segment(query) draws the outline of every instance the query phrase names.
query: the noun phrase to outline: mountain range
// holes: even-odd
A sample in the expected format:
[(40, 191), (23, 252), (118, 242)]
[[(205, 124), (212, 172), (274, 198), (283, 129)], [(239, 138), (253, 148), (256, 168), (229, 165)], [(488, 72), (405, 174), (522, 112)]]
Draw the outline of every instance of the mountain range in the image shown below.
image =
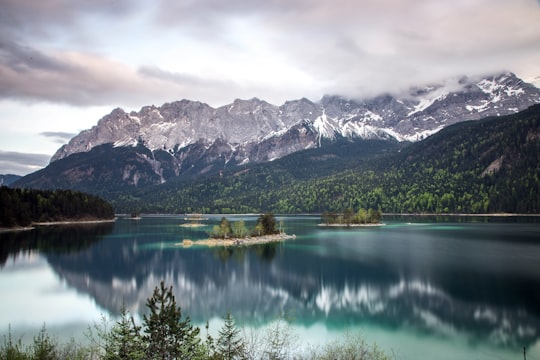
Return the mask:
[[(231, 104), (216, 108), (200, 102), (186, 100), (165, 104), (160, 107), (146, 106), (138, 112), (128, 112), (117, 108), (101, 119), (96, 126), (82, 132), (57, 151), (46, 168), (27, 176), (15, 183), (16, 186), (43, 188), (71, 188), (107, 196), (108, 193), (127, 191), (170, 182), (191, 181), (256, 164), (274, 161), (291, 154), (311, 149), (324, 149), (333, 144), (372, 141), (378, 151), (382, 152), (424, 139), (446, 127), (459, 122), (516, 113), (540, 101), (540, 90), (509, 73), (475, 79), (464, 77), (434, 85), (414, 88), (400, 95), (387, 94), (363, 100), (348, 99), (338, 96), (325, 96), (318, 103), (305, 99), (289, 101), (279, 107), (256, 98), (249, 100), (236, 100)], [(363, 146), (359, 148), (348, 148), (353, 154), (374, 152)], [(332, 156), (323, 151), (318, 153), (322, 160)]]
[(0, 186), (8, 186), (15, 182), (16, 181), (21, 178), (21, 176), (12, 174), (6, 174), (4, 175), (0, 175)]

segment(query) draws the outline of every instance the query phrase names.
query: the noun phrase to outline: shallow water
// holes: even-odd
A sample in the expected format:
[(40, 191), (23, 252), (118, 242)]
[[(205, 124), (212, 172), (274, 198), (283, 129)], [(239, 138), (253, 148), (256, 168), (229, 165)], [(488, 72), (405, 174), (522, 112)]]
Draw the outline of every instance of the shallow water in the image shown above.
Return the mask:
[[(293, 329), (303, 343), (319, 343), (341, 336), (347, 331), (360, 332), (369, 343), (374, 342), (399, 359), (429, 358), (434, 359), (473, 359), (522, 358), (525, 346), (528, 359), (540, 359), (540, 222), (538, 218), (432, 217), (386, 217), (386, 226), (365, 228), (323, 228), (316, 226), (320, 218), (312, 216), (280, 217), (287, 233), (297, 235), (296, 241), (245, 248), (183, 248), (176, 245), (184, 239), (203, 239), (221, 217), (211, 215), (203, 228), (189, 228), (178, 226), (185, 221), (182, 216), (149, 216), (137, 221), (121, 218), (113, 225), (105, 224), (88, 227), (63, 227), (41, 228), (34, 231), (0, 235), (1, 258), (0, 281), (0, 332), (5, 335), (9, 323), (14, 334), (31, 340), (44, 323), (49, 330), (60, 337), (83, 336), (83, 330), (102, 315), (116, 316), (123, 304), (135, 315), (142, 316), (146, 300), (162, 279), (174, 287), (178, 304), (201, 328), (208, 319), (212, 328), (218, 328), (222, 317), (230, 310), (239, 324), (247, 328), (260, 328), (284, 313), (290, 319)], [(249, 227), (255, 223), (256, 216), (227, 216), (232, 222), (243, 218)]]

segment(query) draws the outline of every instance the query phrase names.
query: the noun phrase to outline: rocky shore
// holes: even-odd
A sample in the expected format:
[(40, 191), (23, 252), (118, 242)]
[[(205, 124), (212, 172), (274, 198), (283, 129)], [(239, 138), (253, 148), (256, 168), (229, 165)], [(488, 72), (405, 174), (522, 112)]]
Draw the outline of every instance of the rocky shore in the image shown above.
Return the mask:
[(205, 246), (209, 247), (222, 246), (228, 247), (229, 246), (248, 246), (252, 245), (265, 244), (275, 242), (280, 242), (291, 239), (295, 239), (297, 235), (278, 234), (273, 235), (269, 235), (259, 236), (240, 238), (218, 239), (211, 238), (209, 239), (193, 241), (188, 239), (186, 239), (181, 242), (175, 245), (185, 247), (198, 246)]

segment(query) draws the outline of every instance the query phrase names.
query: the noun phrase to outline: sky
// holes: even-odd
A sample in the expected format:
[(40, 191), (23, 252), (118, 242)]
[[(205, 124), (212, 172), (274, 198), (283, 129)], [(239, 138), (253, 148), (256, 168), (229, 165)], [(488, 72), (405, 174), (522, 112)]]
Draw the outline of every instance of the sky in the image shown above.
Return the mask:
[(540, 77), (540, 0), (212, 0), (0, 0), (0, 174), (27, 174), (46, 166), (54, 152), (76, 134), (97, 124), (99, 119), (117, 107), (130, 111), (183, 99), (198, 100), (216, 107), (231, 103), (237, 98), (247, 99), (256, 97), (277, 105), (304, 97), (316, 101), (326, 94), (336, 94), (354, 98), (365, 98), (385, 92), (400, 92), (412, 86), (434, 83), (451, 77), (485, 75), (509, 70), (525, 80)]

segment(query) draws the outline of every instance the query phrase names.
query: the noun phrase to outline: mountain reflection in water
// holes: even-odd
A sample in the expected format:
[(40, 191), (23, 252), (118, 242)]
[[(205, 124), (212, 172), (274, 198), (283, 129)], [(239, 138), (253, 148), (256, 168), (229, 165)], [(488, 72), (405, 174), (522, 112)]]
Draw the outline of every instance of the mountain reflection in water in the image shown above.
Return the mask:
[[(90, 296), (112, 314), (118, 314), (123, 304), (133, 313), (143, 314), (146, 300), (161, 279), (173, 286), (179, 305), (196, 322), (201, 323), (212, 318), (224, 316), (229, 310), (241, 324), (263, 325), (283, 312), (293, 315), (295, 323), (307, 326), (322, 322), (329, 328), (339, 329), (362, 323), (371, 323), (390, 329), (409, 327), (420, 333), (442, 336), (465, 334), (470, 341), (487, 342), (502, 346), (530, 346), (540, 339), (540, 258), (540, 223), (500, 223), (456, 222), (409, 224), (402, 219), (388, 222), (387, 226), (375, 229), (319, 229), (316, 217), (288, 217), (284, 219), (287, 233), (296, 233), (297, 239), (282, 243), (240, 248), (183, 248), (176, 245), (185, 238), (203, 239), (218, 217), (210, 219), (208, 226), (198, 229), (179, 228), (180, 217), (152, 217), (137, 221), (119, 219), (113, 228), (87, 228), (76, 234), (58, 235), (68, 230), (61, 228), (46, 234), (19, 233), (17, 237), (29, 236), (40, 244), (66, 236), (73, 239), (70, 251), (40, 250), (53, 270), (70, 286)], [(26, 249), (35, 244), (23, 239)], [(245, 217), (248, 223), (255, 221), (255, 217)], [(4, 245), (1, 256), (9, 256)]]

